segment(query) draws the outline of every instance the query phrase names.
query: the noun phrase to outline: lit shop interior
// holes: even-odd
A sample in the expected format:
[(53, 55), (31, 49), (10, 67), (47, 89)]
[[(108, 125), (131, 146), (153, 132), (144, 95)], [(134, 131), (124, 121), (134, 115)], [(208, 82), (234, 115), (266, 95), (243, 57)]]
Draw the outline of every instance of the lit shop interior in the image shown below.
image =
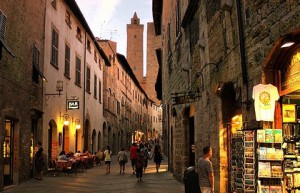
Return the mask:
[(228, 161), (229, 168), (228, 175), (230, 192), (261, 193), (300, 193), (300, 46), (291, 44), (291, 47), (283, 47), (278, 44), (270, 54), (270, 61), (263, 66), (265, 75), (263, 83), (253, 86), (253, 98), (256, 117), (256, 121), (261, 122), (260, 127), (254, 128), (245, 128), (242, 119), (242, 115), (235, 116), (231, 119)]

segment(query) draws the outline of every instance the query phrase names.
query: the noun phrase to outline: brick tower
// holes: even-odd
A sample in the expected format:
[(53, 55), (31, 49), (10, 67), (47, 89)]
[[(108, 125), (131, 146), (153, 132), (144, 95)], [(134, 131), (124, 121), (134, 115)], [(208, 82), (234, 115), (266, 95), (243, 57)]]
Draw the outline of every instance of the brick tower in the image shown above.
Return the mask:
[(136, 11), (131, 19), (131, 23), (127, 25), (127, 59), (136, 77), (140, 83), (144, 82), (143, 79), (143, 37), (144, 25), (140, 24), (140, 20), (137, 16)]

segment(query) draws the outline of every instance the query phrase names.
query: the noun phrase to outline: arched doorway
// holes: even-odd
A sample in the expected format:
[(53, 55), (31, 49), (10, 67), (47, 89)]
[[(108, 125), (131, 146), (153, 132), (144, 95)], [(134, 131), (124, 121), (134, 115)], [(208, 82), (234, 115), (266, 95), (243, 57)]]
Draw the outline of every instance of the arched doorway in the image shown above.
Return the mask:
[(98, 135), (98, 143), (97, 150), (99, 151), (101, 148), (101, 133), (99, 130)]
[(110, 145), (111, 147), (111, 128), (109, 125), (108, 129), (107, 138), (107, 145)]
[(56, 123), (53, 119), (49, 121), (48, 138), (48, 160), (55, 159), (58, 155), (58, 140), (57, 129), (57, 125)]
[(90, 153), (95, 153), (97, 151), (96, 136), (96, 131), (97, 130), (93, 129), (92, 136), (92, 152)]
[(106, 123), (104, 121), (103, 126), (103, 145), (102, 143), (103, 147), (104, 147), (108, 145), (108, 138), (107, 140), (108, 136), (108, 131)]
[(90, 124), (89, 120), (87, 120), (85, 121), (84, 134), (84, 151), (90, 150), (89, 144), (92, 144), (90, 143), (91, 141), (91, 136), (90, 138), (91, 134), (90, 130)]
[(115, 133), (113, 133), (113, 135), (112, 148), (113, 152), (117, 152), (117, 147), (118, 143), (117, 142), (117, 138), (116, 140), (117, 137)]
[(63, 131), (63, 145), (62, 149), (67, 153), (70, 151), (69, 148), (69, 126), (65, 125), (64, 124)]
[(120, 138), (120, 148), (124, 147), (124, 139), (125, 141), (124, 136), (123, 130), (121, 130), (120, 135), (121, 135)]
[(14, 137), (15, 131), (15, 122), (11, 119), (7, 119), (9, 118), (5, 119), (4, 137), (5, 137), (3, 145), (3, 159), (4, 163), (2, 166), (4, 170), (3, 173), (3, 180), (4, 186), (12, 185), (13, 184), (14, 174), (14, 156), (16, 156), (14, 153), (14, 148), (15, 135)]

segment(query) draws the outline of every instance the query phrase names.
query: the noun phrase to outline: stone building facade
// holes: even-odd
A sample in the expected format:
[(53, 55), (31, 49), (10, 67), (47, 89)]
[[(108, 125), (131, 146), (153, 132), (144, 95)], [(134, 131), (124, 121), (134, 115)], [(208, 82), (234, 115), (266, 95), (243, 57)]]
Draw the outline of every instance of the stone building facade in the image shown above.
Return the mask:
[(0, 97), (0, 185), (0, 191), (10, 185), (15, 185), (23, 182), (29, 179), (33, 176), (33, 148), (37, 141), (41, 141), (43, 133), (42, 125), (43, 107), (43, 74), (44, 64), (42, 59), (44, 55), (44, 27), (45, 1), (1, 1), (0, 4)]
[(104, 82), (103, 86), (104, 91), (103, 95), (104, 101), (104, 116), (105, 120), (103, 128), (105, 128), (104, 136), (105, 143), (113, 147), (113, 151), (117, 153), (121, 147), (129, 148), (132, 142), (137, 141), (145, 141), (148, 128), (148, 117), (151, 116), (147, 113), (153, 113), (148, 111), (148, 103), (150, 103), (147, 95), (140, 85), (126, 58), (122, 55), (116, 52), (117, 43), (115, 42), (107, 40), (98, 40), (98, 42), (106, 54), (111, 59), (112, 67), (104, 67)]
[(44, 70), (47, 81), (44, 85), (44, 120), (43, 127), (44, 131), (43, 138), (45, 152), (49, 159), (55, 159), (63, 149), (66, 152), (86, 151), (95, 152), (103, 147), (103, 99), (102, 95), (103, 75), (103, 69), (105, 65), (110, 65), (108, 59), (103, 51), (95, 41), (95, 38), (75, 1), (49, 0), (46, 4), (45, 27), (44, 31), (45, 35), (45, 51), (44, 62), (45, 66)]
[[(231, 173), (228, 169), (231, 163), (230, 152), (230, 145), (234, 124), (238, 123), (240, 129), (255, 129), (263, 127), (268, 123), (256, 121), (255, 112), (252, 96), (252, 88), (259, 83), (265, 84), (270, 83), (277, 86), (281, 97), (286, 93), (280, 85), (292, 53), (296, 52), (299, 41), (299, 13), (300, 6), (298, 1), (227, 1), (215, 0), (211, 1), (183, 0), (167, 0), (162, 2), (153, 0), (153, 12), (156, 34), (161, 37), (162, 45), (162, 61), (163, 119), (163, 125), (164, 131), (168, 136), (169, 167), (177, 179), (182, 181), (184, 172), (188, 166), (194, 165), (196, 160), (202, 156), (202, 147), (209, 145), (213, 148), (212, 162), (215, 172), (215, 192), (231, 192), (230, 177)], [(286, 39), (291, 39), (295, 42), (294, 46), (287, 48), (280, 47)], [(280, 111), (276, 111), (274, 125), (279, 126), (281, 122)], [(289, 90), (294, 91), (300, 88), (295, 86)], [(239, 122), (234, 121), (235, 117), (239, 117)], [(297, 81), (297, 77), (292, 81)]]

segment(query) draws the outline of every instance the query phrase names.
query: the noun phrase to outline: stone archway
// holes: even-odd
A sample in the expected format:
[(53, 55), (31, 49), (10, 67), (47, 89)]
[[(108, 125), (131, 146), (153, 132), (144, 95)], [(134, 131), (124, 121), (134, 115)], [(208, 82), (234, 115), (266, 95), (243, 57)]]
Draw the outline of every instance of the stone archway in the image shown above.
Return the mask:
[(101, 148), (101, 141), (102, 143), (101, 137), (101, 133), (99, 130), (98, 135), (98, 141), (97, 150), (98, 152)]
[(108, 144), (108, 131), (106, 122), (104, 122), (103, 125), (103, 142), (102, 147), (106, 147)]
[(91, 145), (91, 131), (90, 126), (90, 122), (88, 119), (85, 121), (84, 134), (84, 149), (83, 151), (91, 150), (90, 143)]
[(56, 122), (52, 119), (49, 121), (48, 138), (48, 160), (55, 159), (58, 155), (58, 141), (57, 126)]
[(96, 136), (96, 131), (97, 130), (93, 129), (92, 136), (92, 146), (91, 153), (95, 153), (97, 151)]

